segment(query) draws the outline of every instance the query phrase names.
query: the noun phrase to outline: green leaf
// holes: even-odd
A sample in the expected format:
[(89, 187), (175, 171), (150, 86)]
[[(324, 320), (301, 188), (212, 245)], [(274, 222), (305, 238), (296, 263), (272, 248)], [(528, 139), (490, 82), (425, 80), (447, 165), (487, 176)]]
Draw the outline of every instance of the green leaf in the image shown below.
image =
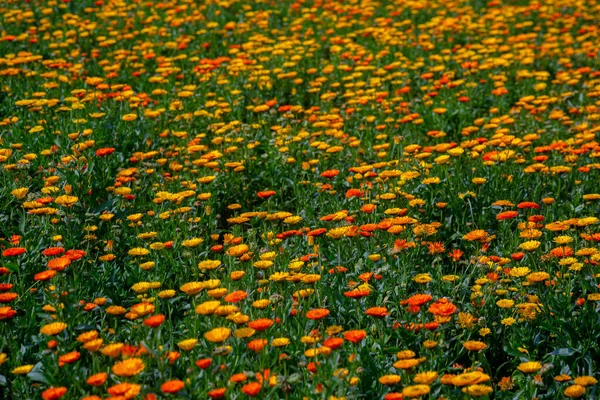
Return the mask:
[(578, 352), (577, 350), (570, 348), (558, 348), (551, 352), (550, 355), (564, 357), (568, 357)]
[(49, 384), (48, 380), (45, 377), (42, 372), (38, 371), (33, 371), (26, 375), (31, 379), (31, 380), (44, 383), (47, 384)]

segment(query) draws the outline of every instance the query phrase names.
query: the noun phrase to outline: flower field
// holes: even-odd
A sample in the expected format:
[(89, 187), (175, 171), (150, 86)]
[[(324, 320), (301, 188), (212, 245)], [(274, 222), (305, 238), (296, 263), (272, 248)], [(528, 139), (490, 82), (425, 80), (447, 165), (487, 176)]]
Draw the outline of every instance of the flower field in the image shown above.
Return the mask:
[(345, 399), (525, 399), (600, 398), (600, 219), (600, 2), (593, 0), (347, 0), (245, 1), (5, 0), (0, 7), (0, 399)]

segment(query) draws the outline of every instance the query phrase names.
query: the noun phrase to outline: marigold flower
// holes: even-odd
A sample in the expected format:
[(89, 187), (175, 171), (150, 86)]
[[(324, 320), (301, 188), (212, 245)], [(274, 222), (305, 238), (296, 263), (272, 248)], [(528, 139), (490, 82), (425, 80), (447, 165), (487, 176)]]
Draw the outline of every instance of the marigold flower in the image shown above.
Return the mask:
[(257, 395), (260, 391), (262, 386), (260, 383), (256, 382), (252, 382), (245, 384), (242, 388), (242, 392), (247, 395), (253, 397)]
[(362, 330), (351, 330), (343, 333), (345, 339), (353, 343), (357, 343), (363, 340), (367, 335), (366, 331)]
[(408, 397), (418, 397), (423, 396), (429, 393), (430, 391), (430, 387), (426, 385), (420, 384), (418, 385), (408, 386), (403, 389), (402, 392), (403, 396)]
[(137, 375), (143, 371), (145, 367), (144, 362), (139, 358), (130, 358), (117, 363), (111, 369), (114, 374), (118, 376), (125, 377), (129, 377)]
[(178, 380), (169, 380), (171, 381), (164, 382), (161, 386), (161, 391), (165, 393), (169, 393), (172, 394), (177, 393), (183, 389), (185, 385), (184, 381)]
[(7, 249), (2, 252), (2, 256), (7, 257), (17, 256), (23, 254), (27, 251), (25, 248), (19, 247), (13, 247), (15, 248), (11, 248)]
[(40, 329), (40, 333), (52, 336), (57, 335), (68, 327), (69, 326), (65, 323), (61, 322), (54, 322), (56, 323), (51, 323), (44, 326)]
[(525, 362), (520, 364), (520, 365), (516, 368), (522, 372), (527, 373), (533, 373), (538, 371), (542, 368), (542, 364), (539, 362), (535, 361), (531, 361), (529, 362)]
[(100, 386), (104, 384), (107, 379), (108, 375), (106, 372), (101, 372), (90, 376), (86, 381), (86, 383), (92, 386)]
[(51, 387), (53, 388), (46, 389), (42, 394), (42, 399), (45, 400), (57, 400), (64, 396), (67, 392), (67, 388), (65, 387), (56, 387), (58, 388)]
[(577, 384), (575, 384), (566, 388), (563, 393), (566, 397), (573, 398), (578, 398), (584, 395), (586, 391), (585, 387)]
[(330, 310), (321, 308), (320, 308), (310, 310), (306, 313), (306, 317), (309, 319), (316, 320), (322, 319), (330, 314)]
[(219, 327), (205, 333), (204, 336), (208, 341), (215, 343), (223, 342), (224, 341), (229, 337), (231, 333), (231, 329), (223, 327)]

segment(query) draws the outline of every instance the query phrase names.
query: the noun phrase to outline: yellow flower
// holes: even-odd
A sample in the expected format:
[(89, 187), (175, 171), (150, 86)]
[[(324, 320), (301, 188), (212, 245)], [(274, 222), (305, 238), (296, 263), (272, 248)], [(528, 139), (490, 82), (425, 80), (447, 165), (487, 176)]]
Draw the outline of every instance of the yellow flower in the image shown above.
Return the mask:
[(210, 315), (214, 313), (217, 308), (221, 305), (220, 301), (207, 301), (203, 303), (202, 303), (197, 306), (196, 307), (195, 311), (197, 314), (204, 315)]
[(191, 239), (185, 240), (182, 242), (182, 246), (192, 248), (197, 246), (203, 242), (203, 239), (199, 238), (193, 238)]
[(527, 280), (532, 283), (535, 283), (544, 281), (548, 279), (549, 279), (550, 275), (548, 273), (544, 272), (535, 272), (528, 275), (527, 276)]
[(516, 368), (522, 372), (527, 373), (533, 373), (538, 371), (542, 368), (542, 364), (539, 362), (535, 361), (531, 361), (529, 362), (525, 362), (520, 364), (520, 365)]
[(195, 295), (202, 291), (205, 287), (203, 282), (190, 282), (181, 286), (180, 289), (183, 292), (189, 295)]
[(129, 377), (137, 375), (143, 371), (145, 366), (141, 358), (130, 358), (117, 363), (112, 367), (112, 371), (115, 375), (123, 377)]
[(28, 188), (18, 188), (11, 191), (11, 195), (13, 195), (16, 199), (21, 200), (25, 198), (29, 190)]
[(425, 284), (431, 281), (432, 279), (431, 275), (428, 273), (417, 274), (413, 279), (413, 281), (420, 284)]
[(585, 393), (586, 388), (582, 386), (577, 384), (575, 384), (568, 387), (564, 390), (564, 394), (566, 397), (573, 398), (577, 398), (583, 396)]
[(586, 387), (594, 385), (598, 383), (598, 380), (591, 376), (582, 376), (574, 379), (575, 384)]
[(291, 341), (287, 338), (274, 338), (271, 344), (272, 347), (282, 347), (288, 345), (290, 342)]
[(55, 203), (60, 205), (69, 207), (75, 204), (79, 200), (78, 197), (74, 196), (66, 195), (62, 195), (57, 197), (54, 201)]
[(101, 351), (101, 353), (112, 358), (116, 358), (120, 355), (124, 345), (123, 343), (116, 343), (112, 344), (109, 344), (104, 347)]
[(157, 294), (158, 297), (162, 299), (168, 299), (173, 297), (176, 295), (176, 291), (171, 289), (167, 289), (169, 290), (164, 290), (158, 293)]
[(438, 373), (434, 371), (429, 371), (425, 372), (422, 372), (417, 374), (413, 379), (413, 381), (420, 384), (424, 384), (428, 385), (434, 382), (438, 377)]
[(68, 324), (61, 322), (54, 322), (56, 323), (51, 323), (44, 326), (40, 329), (40, 333), (47, 335), (53, 336), (58, 334), (67, 328)]
[(231, 333), (231, 329), (223, 327), (219, 327), (205, 333), (204, 336), (208, 341), (215, 343), (223, 342), (224, 341), (228, 338)]
[(523, 243), (519, 245), (519, 249), (520, 248), (526, 251), (532, 251), (536, 249), (540, 246), (541, 243), (539, 241), (531, 240), (533, 241), (528, 241)]
[(136, 114), (126, 114), (122, 116), (122, 120), (125, 121), (132, 121), (138, 118)]
[(403, 389), (401, 394), (405, 397), (418, 397), (423, 396), (429, 393), (430, 391), (430, 387), (426, 385), (420, 384), (418, 385), (408, 386)]
[(485, 343), (478, 341), (468, 341), (464, 343), (463, 342), (463, 346), (466, 350), (471, 351), (478, 351), (483, 350), (487, 348), (487, 346)]
[(502, 299), (498, 301), (497, 300), (496, 304), (498, 307), (508, 309), (506, 308), (510, 308), (514, 305), (514, 301), (509, 299)]
[(133, 248), (128, 251), (128, 252), (129, 255), (134, 256), (144, 256), (150, 253), (150, 251), (144, 248)]
[(249, 247), (245, 244), (241, 244), (239, 245), (233, 246), (228, 249), (228, 254), (231, 256), (237, 257), (241, 256), (249, 251)]
[(485, 396), (492, 392), (494, 392), (493, 391), (492, 387), (484, 385), (480, 385), (476, 384), (477, 385), (473, 385), (463, 388), (462, 391), (467, 394), (474, 397), (478, 397)]
[(393, 374), (389, 374), (391, 375), (385, 375), (380, 377), (378, 380), (381, 384), (390, 386), (396, 384), (400, 382), (401, 378), (399, 375)]
[(201, 270), (213, 270), (217, 268), (221, 265), (221, 261), (217, 260), (204, 260), (206, 261), (202, 261), (198, 264), (198, 268)]
[(181, 350), (187, 351), (191, 351), (196, 345), (198, 341), (198, 339), (192, 338), (188, 339), (178, 342), (177, 345)]
[(25, 365), (14, 368), (11, 372), (14, 374), (19, 375), (25, 375), (29, 373), (34, 367), (34, 365)]

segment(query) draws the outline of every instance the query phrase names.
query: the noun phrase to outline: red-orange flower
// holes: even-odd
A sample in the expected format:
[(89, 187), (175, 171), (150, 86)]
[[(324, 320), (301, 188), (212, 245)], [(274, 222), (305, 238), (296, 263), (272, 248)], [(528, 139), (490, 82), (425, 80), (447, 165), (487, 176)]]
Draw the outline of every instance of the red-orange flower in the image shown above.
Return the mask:
[(208, 396), (213, 399), (219, 399), (224, 397), (226, 390), (226, 388), (218, 388), (208, 392)]
[(63, 271), (67, 268), (66, 267), (70, 265), (71, 261), (70, 257), (69, 257), (65, 255), (60, 257), (49, 260), (47, 265), (49, 269), (59, 271)]
[(366, 331), (362, 330), (350, 330), (343, 333), (345, 339), (353, 343), (357, 343), (361, 341), (367, 336)]
[(205, 369), (209, 367), (212, 363), (212, 358), (204, 358), (206, 359), (197, 360), (195, 363), (196, 366), (201, 369)]
[(316, 320), (322, 319), (330, 314), (330, 311), (327, 309), (319, 308), (308, 311), (305, 316), (309, 319)]
[(249, 322), (248, 325), (251, 328), (257, 331), (263, 331), (267, 329), (274, 324), (273, 320), (265, 318), (264, 318)]
[(244, 299), (248, 296), (248, 293), (244, 291), (238, 290), (235, 291), (225, 296), (224, 301), (232, 303), (236, 303)]
[(43, 400), (57, 400), (59, 399), (66, 394), (68, 388), (64, 387), (53, 388), (55, 387), (47, 389), (42, 393), (42, 396)]
[(99, 157), (103, 157), (112, 154), (115, 150), (115, 148), (101, 148), (95, 151), (97, 152), (95, 154)]
[(258, 353), (259, 352), (267, 345), (268, 341), (265, 339), (255, 339), (251, 341), (247, 344), (248, 348)]
[(518, 216), (518, 212), (516, 211), (506, 211), (498, 214), (496, 217), (497, 220), (505, 220), (514, 218)]
[(41, 253), (45, 256), (55, 256), (61, 254), (65, 251), (64, 248), (60, 247), (51, 247), (46, 249)]
[(257, 196), (262, 199), (265, 199), (270, 197), (276, 194), (276, 192), (271, 190), (269, 191), (261, 191), (257, 193)]
[(428, 302), (432, 299), (432, 296), (428, 294), (416, 294), (405, 300), (401, 301), (400, 304), (403, 305), (417, 306), (421, 306)]
[(4, 257), (17, 256), (22, 254), (26, 252), (26, 249), (21, 247), (13, 247), (15, 248), (10, 248), (3, 251), (2, 254)]
[(100, 386), (104, 384), (107, 379), (108, 375), (106, 372), (101, 372), (90, 376), (86, 381), (88, 385), (95, 386)]
[(13, 309), (9, 306), (4, 306), (6, 307), (0, 307), (0, 321), (10, 319), (16, 315), (17, 311)]
[(331, 169), (333, 170), (327, 170), (320, 174), (321, 177), (328, 178), (332, 178), (336, 176), (340, 173), (340, 171), (336, 169)]
[(242, 392), (251, 397), (255, 396), (260, 392), (261, 388), (261, 384), (257, 382), (251, 382), (247, 384), (245, 384), (242, 388)]
[(80, 357), (80, 353), (76, 351), (73, 351), (60, 356), (58, 360), (59, 366), (61, 367), (65, 365), (66, 364), (70, 364), (76, 362)]
[(153, 328), (160, 326), (164, 321), (165, 320), (165, 316), (161, 314), (159, 314), (146, 318), (143, 323), (147, 326)]
[(367, 315), (379, 318), (382, 318), (388, 315), (388, 311), (386, 307), (373, 307), (366, 310), (365, 313)]
[(451, 315), (455, 313), (458, 308), (448, 300), (444, 298), (438, 300), (429, 306), (428, 311), (435, 315), (443, 316), (447, 316)]
[(165, 393), (170, 393), (172, 394), (177, 393), (183, 389), (185, 385), (184, 381), (178, 380), (171, 380), (166, 382), (161, 385), (161, 391)]
[(337, 337), (330, 337), (332, 338), (327, 338), (323, 343), (323, 345), (332, 349), (336, 349), (338, 348), (344, 343), (344, 339)]

